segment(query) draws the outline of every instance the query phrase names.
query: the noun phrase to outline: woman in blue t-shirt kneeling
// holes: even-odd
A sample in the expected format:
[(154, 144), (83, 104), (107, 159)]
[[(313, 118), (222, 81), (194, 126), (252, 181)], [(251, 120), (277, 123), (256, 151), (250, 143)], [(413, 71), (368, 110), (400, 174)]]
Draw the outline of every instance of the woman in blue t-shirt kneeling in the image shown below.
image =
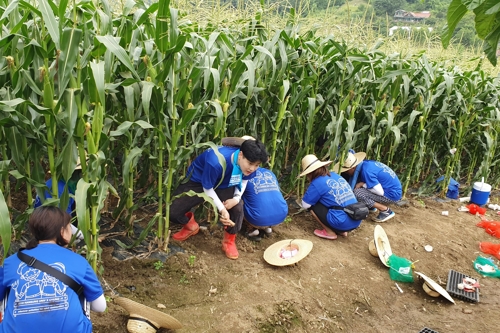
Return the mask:
[(302, 200), (302, 207), (309, 210), (322, 227), (322, 229), (315, 229), (314, 234), (319, 237), (332, 240), (336, 239), (338, 234), (345, 237), (349, 231), (356, 229), (360, 224), (362, 220), (353, 220), (342, 210), (330, 208), (336, 206), (344, 207), (357, 202), (356, 198), (351, 188), (345, 179), (327, 168), (332, 162), (330, 161), (322, 162), (314, 155), (306, 155), (302, 160), (302, 172), (298, 177), (306, 175), (310, 184)]
[(272, 227), (282, 223), (288, 214), (288, 206), (280, 190), (277, 178), (271, 170), (259, 167), (256, 172), (256, 176), (248, 181), (245, 192), (243, 193), (244, 211), (244, 217), (250, 226), (247, 234), (249, 238), (256, 238), (259, 234), (259, 229), (263, 229), (266, 234), (272, 233)]
[[(19, 259), (17, 255), (12, 255), (5, 259), (3, 267), (0, 267), (0, 294), (7, 297), (3, 320), (0, 324), (0, 333), (52, 332), (92, 333), (92, 323), (85, 313), (78, 295), (74, 290), (48, 273), (28, 265)], [(106, 302), (101, 285), (93, 269), (85, 258), (65, 248), (71, 239), (72, 233), (70, 225), (71, 216), (60, 208), (52, 206), (42, 206), (34, 210), (29, 219), (29, 227), (33, 237), (27, 244), (23, 253), (67, 275), (83, 288), (83, 295), (90, 304), (90, 309), (97, 312), (104, 312), (106, 308)]]

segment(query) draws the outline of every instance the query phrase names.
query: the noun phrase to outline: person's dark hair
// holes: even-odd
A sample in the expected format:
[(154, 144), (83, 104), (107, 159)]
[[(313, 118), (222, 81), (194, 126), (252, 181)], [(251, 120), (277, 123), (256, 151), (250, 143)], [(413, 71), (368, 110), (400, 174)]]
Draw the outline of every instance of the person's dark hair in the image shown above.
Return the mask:
[(323, 166), (313, 171), (308, 175), (310, 175), (310, 179), (311, 181), (316, 178), (318, 177), (327, 175), (330, 176), (330, 172), (327, 166)]
[(269, 156), (263, 143), (258, 140), (249, 140), (244, 141), (241, 145), (240, 149), (246, 159), (253, 163), (259, 161), (263, 163), (267, 162)]
[(65, 246), (69, 244), (64, 239), (61, 234), (62, 229), (67, 227), (71, 220), (71, 216), (69, 214), (58, 207), (52, 206), (41, 206), (34, 210), (29, 219), (29, 228), (33, 238), (27, 243), (26, 248), (29, 249), (34, 248), (38, 245), (39, 241), (55, 240), (58, 245)]

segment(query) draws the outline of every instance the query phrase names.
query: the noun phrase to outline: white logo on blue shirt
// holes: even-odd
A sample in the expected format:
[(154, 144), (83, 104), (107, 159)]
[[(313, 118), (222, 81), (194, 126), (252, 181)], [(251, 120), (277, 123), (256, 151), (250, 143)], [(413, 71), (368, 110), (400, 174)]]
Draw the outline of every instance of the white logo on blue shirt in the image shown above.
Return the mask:
[(378, 167), (382, 169), (383, 171), (384, 172), (389, 174), (393, 179), (397, 177), (394, 171), (384, 164), (380, 162), (376, 161), (374, 164)]
[(355, 198), (350, 186), (344, 178), (339, 178), (338, 180), (330, 179), (327, 182), (327, 186), (332, 189), (328, 193), (333, 196), (335, 201), (338, 205), (342, 206), (349, 201)]
[[(13, 316), (46, 312), (59, 310), (63, 309), (66, 310), (69, 308), (68, 295), (65, 293), (67, 286), (52, 276), (35, 268), (30, 267), (24, 263), (20, 263), (17, 272), (21, 277), (11, 286), (15, 292), (15, 299), (13, 307)], [(61, 263), (55, 263), (49, 265), (65, 274), (65, 266)]]
[(260, 172), (258, 169), (255, 177), (248, 181), (253, 184), (254, 188), (255, 194), (258, 194), (260, 192), (275, 191), (279, 191), (279, 187), (277, 182), (275, 178), (271, 172), (269, 171)]

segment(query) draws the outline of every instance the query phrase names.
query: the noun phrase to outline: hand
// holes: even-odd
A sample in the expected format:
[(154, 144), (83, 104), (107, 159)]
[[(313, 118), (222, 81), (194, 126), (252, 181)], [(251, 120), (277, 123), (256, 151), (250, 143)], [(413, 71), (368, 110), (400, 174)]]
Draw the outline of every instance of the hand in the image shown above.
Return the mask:
[(232, 198), (223, 202), (223, 204), (226, 210), (229, 210), (238, 204), (238, 201), (236, 199)]
[(365, 183), (364, 182), (360, 182), (355, 185), (355, 189), (361, 188), (364, 187)]
[(220, 211), (220, 220), (223, 225), (230, 226), (234, 226), (234, 223), (235, 222), (231, 221), (229, 213), (227, 210), (228, 209), (224, 209)]

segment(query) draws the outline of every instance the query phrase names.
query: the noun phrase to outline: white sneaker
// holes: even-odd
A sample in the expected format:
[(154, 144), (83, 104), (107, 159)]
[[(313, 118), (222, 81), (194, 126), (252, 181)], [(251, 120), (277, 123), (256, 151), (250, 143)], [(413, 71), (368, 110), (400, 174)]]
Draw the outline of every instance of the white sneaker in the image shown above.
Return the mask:
[(247, 236), (254, 237), (259, 235), (259, 231), (260, 230), (256, 229), (255, 230), (247, 234), (249, 235)]
[(264, 229), (265, 233), (267, 234), (271, 234), (272, 232), (272, 228), (268, 227)]

